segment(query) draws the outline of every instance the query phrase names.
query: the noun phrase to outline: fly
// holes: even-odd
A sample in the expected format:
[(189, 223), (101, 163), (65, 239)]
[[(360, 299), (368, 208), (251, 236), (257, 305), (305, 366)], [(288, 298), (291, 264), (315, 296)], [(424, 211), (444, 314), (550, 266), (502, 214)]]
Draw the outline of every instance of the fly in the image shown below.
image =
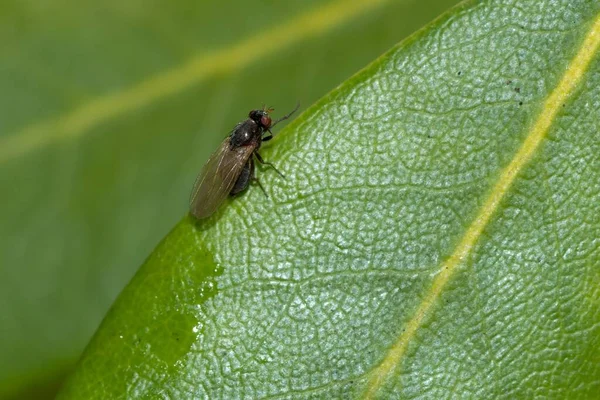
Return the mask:
[(299, 108), (298, 104), (295, 109), (274, 122), (269, 115), (274, 109), (251, 110), (247, 119), (237, 124), (230, 134), (204, 165), (197, 178), (190, 197), (190, 214), (199, 219), (207, 218), (214, 213), (228, 195), (233, 196), (245, 190), (249, 185), (251, 181), (255, 181), (264, 190), (258, 179), (254, 176), (255, 169), (254, 158), (262, 164), (271, 166), (280, 176), (284, 177), (272, 164), (263, 160), (258, 151), (263, 141), (267, 141), (273, 138), (271, 129), (278, 123), (289, 118)]

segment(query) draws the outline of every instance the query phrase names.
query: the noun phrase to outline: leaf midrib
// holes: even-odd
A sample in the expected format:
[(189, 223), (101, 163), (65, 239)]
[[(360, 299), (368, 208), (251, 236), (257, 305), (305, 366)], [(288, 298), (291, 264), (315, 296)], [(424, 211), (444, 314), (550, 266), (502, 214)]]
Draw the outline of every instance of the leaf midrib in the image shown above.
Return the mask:
[(515, 179), (535, 154), (552, 126), (560, 110), (583, 79), (590, 64), (598, 52), (600, 45), (600, 13), (594, 20), (580, 47), (556, 87), (548, 97), (522, 145), (508, 165), (504, 168), (486, 200), (450, 257), (440, 265), (439, 271), (412, 317), (378, 366), (371, 371), (364, 398), (373, 399), (392, 372), (399, 366), (409, 344), (415, 336), (424, 319), (432, 310), (448, 282), (455, 274), (463, 261), (467, 259), (478, 240), (510, 189)]

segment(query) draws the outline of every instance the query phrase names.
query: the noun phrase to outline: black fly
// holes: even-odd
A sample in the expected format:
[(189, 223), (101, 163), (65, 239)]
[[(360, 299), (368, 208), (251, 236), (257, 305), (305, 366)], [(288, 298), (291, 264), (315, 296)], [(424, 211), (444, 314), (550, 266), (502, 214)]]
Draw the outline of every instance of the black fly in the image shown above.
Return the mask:
[(245, 190), (249, 185), (251, 181), (256, 181), (263, 190), (262, 186), (254, 176), (254, 156), (260, 163), (273, 167), (279, 175), (283, 176), (272, 164), (264, 161), (258, 152), (262, 142), (270, 140), (273, 136), (271, 129), (278, 123), (288, 118), (298, 109), (299, 105), (293, 110), (273, 123), (269, 115), (272, 109), (254, 110), (250, 111), (248, 119), (237, 124), (229, 136), (223, 141), (218, 150), (213, 153), (198, 175), (190, 197), (190, 213), (198, 219), (205, 218), (213, 214), (228, 195), (235, 195)]

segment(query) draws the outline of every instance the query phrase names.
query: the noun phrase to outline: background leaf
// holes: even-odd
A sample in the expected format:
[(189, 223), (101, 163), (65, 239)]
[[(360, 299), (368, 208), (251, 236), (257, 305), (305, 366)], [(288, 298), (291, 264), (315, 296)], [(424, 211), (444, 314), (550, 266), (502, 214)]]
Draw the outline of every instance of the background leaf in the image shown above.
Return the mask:
[(300, 101), (305, 108), (391, 46), (453, 4), (456, 0), (400, 1), (226, 1), (139, 1), (7, 0), (0, 7), (0, 161), (0, 191), (3, 200), (0, 215), (0, 396), (40, 397), (45, 381), (53, 388), (74, 361), (117, 294), (158, 241), (186, 211), (189, 191), (200, 166), (232, 126), (249, 110), (266, 102), (282, 113)]
[(263, 156), (275, 163), (288, 176), (284, 182), (268, 170), (259, 175), (273, 199), (267, 202), (257, 189), (227, 203), (214, 218), (198, 223), (185, 217), (156, 249), (114, 305), (65, 388), (61, 398), (348, 398), (591, 398), (600, 392), (600, 257), (600, 59), (600, 5), (587, 1), (505, 1), (473, 2), (460, 7), (400, 45), (307, 110), (265, 147)]

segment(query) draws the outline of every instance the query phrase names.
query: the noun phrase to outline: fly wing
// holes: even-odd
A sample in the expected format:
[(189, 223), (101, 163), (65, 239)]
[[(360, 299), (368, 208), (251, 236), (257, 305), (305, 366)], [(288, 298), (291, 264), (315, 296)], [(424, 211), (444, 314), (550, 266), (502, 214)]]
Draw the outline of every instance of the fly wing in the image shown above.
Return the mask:
[(221, 145), (217, 151), (213, 153), (198, 175), (190, 197), (190, 213), (199, 219), (205, 218), (213, 214), (230, 192), (248, 159), (251, 156), (254, 146), (244, 146), (230, 149), (230, 140), (228, 137)]

